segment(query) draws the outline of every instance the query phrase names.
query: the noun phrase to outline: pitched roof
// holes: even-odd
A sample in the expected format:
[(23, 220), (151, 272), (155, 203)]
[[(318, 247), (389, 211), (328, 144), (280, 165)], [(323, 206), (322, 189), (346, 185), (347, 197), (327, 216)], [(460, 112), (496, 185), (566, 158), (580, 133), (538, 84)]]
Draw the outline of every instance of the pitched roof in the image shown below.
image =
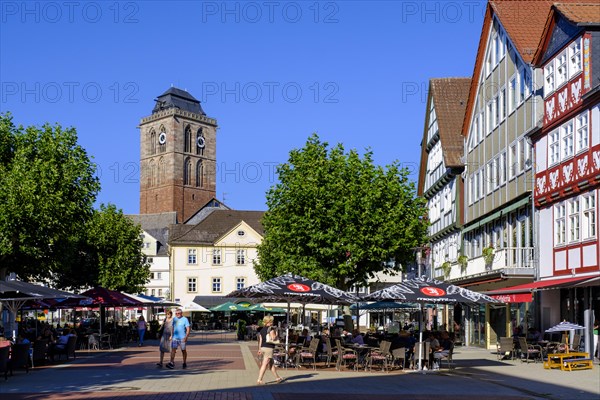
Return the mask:
[(187, 91), (173, 87), (172, 87), (156, 98), (156, 104), (152, 112), (153, 114), (166, 109), (175, 108), (203, 115), (206, 115), (200, 105), (200, 102), (189, 93)]
[(142, 229), (148, 231), (153, 229), (157, 229), (166, 228), (173, 224), (177, 224), (176, 212), (168, 212), (149, 214), (132, 214), (126, 215), (136, 223), (141, 225)]
[(600, 4), (597, 0), (596, 2), (587, 2), (567, 3), (563, 2), (555, 3), (554, 6), (564, 17), (574, 24), (585, 25), (600, 25)]
[(462, 123), (463, 122), (471, 79), (469, 78), (440, 78), (440, 79), (430, 79), (430, 88), (435, 108), (439, 130), (441, 145), (446, 167), (462, 166), (463, 164), (460, 159), (463, 154), (464, 142), (464, 138), (461, 133)]
[[(478, 88), (479, 77), (484, 64), (485, 53), (489, 34), (494, 15), (496, 15), (516, 49), (525, 63), (531, 63), (535, 54), (546, 23), (547, 16), (553, 2), (545, 0), (489, 0), (484, 19), (474, 67), (468, 101), (462, 127), (464, 137), (468, 135), (469, 124), (475, 98)], [(569, 3), (579, 0), (562, 0)]]
[(184, 244), (212, 244), (233, 228), (243, 221), (261, 235), (265, 234), (261, 221), (265, 211), (240, 211), (221, 209), (216, 209), (208, 215), (196, 225), (171, 225), (170, 239), (169, 243)]

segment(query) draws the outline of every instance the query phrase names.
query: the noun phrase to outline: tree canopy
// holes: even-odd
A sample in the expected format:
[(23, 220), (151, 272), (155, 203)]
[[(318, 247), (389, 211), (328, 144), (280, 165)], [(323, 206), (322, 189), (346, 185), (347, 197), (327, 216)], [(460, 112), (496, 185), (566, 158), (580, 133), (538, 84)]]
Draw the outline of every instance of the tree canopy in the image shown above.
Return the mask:
[(15, 126), (9, 114), (0, 114), (0, 279), (4, 279), (7, 273), (14, 272), (20, 279), (46, 281), (66, 290), (100, 285), (112, 289), (138, 291), (148, 280), (149, 268), (145, 263), (141, 248), (141, 229), (112, 205), (106, 206), (102, 205), (98, 211), (93, 208), (100, 186), (94, 165), (83, 148), (77, 144), (77, 134), (74, 128), (63, 129), (60, 125), (24, 128)]
[(414, 249), (424, 242), (427, 228), (425, 202), (416, 195), (415, 184), (409, 178), (409, 171), (395, 162), (385, 168), (374, 165), (372, 152), (368, 149), (362, 158), (355, 149), (346, 153), (342, 144), (338, 144), (330, 149), (327, 142), (321, 142), (317, 135), (313, 134), (302, 149), (291, 150), (288, 162), (277, 167), (279, 182), (267, 192), (267, 211), (263, 219), (265, 234), (262, 242), (258, 247), (258, 261), (255, 269), (261, 279), (266, 280), (287, 272), (293, 272), (344, 289), (357, 285), (363, 285), (378, 272), (401, 272), (402, 266), (414, 260)]

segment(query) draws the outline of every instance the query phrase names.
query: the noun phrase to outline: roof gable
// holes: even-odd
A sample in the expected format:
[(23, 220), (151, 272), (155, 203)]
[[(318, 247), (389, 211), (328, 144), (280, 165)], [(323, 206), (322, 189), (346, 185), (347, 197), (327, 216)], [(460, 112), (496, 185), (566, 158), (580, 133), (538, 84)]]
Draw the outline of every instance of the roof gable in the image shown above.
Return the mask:
[[(220, 238), (215, 241), (215, 246), (234, 246), (238, 247), (255, 246), (259, 244), (262, 240), (262, 236), (256, 232), (253, 228), (244, 221), (241, 221), (240, 223), (233, 227)], [(243, 235), (238, 234), (243, 231)]]

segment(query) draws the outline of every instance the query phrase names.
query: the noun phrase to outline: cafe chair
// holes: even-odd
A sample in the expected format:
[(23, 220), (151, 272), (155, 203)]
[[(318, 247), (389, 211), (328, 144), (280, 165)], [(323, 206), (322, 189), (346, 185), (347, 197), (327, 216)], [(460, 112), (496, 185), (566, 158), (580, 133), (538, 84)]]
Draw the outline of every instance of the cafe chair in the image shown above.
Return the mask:
[(30, 352), (31, 343), (22, 343), (20, 344), (16, 344), (12, 346), (11, 354), (11, 358), (9, 364), (10, 372), (12, 377), (14, 369), (24, 369), (29, 374)]
[(10, 346), (2, 346), (4, 347), (0, 347), (0, 373), (4, 373), (4, 377), (6, 381), (8, 377), (9, 367), (9, 358)]
[(366, 364), (368, 369), (372, 372), (373, 364), (381, 363), (381, 370), (387, 372), (388, 362), (391, 362), (393, 359), (392, 353), (390, 351), (391, 345), (391, 341), (382, 341), (379, 348), (373, 349), (367, 357)]
[(358, 355), (356, 351), (352, 349), (343, 347), (340, 339), (335, 339), (338, 352), (338, 360), (336, 365), (336, 369), (341, 370), (341, 366), (346, 366), (352, 362), (354, 371), (358, 370)]
[(298, 351), (297, 356), (297, 365), (299, 366), (305, 362), (305, 360), (312, 360), (312, 362), (308, 365), (312, 365), (313, 369), (316, 369), (316, 359), (319, 342), (319, 339), (313, 338), (310, 342), (308, 347), (304, 347)]
[(532, 344), (528, 344), (525, 337), (519, 337), (519, 342), (521, 358), (521, 362), (529, 362), (529, 360), (533, 360), (535, 362), (542, 359), (542, 350), (541, 346)]
[(514, 359), (514, 343), (513, 338), (509, 337), (500, 337), (496, 345), (497, 352), (496, 352), (498, 360), (503, 360), (510, 356), (510, 360)]

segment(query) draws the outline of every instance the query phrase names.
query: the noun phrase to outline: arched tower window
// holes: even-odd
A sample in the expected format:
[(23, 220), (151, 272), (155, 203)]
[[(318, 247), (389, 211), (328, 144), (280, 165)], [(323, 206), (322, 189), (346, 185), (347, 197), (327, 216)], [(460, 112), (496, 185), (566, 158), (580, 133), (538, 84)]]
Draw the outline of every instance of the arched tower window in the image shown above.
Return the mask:
[(158, 178), (157, 182), (159, 186), (165, 183), (166, 171), (166, 164), (163, 158), (161, 157), (159, 161), (158, 170)]
[(205, 144), (205, 138), (203, 134), (203, 129), (201, 128), (197, 130), (196, 139), (196, 154), (199, 155), (204, 156)]
[(190, 159), (190, 158), (186, 158), (184, 162), (184, 185), (191, 185), (192, 163)]
[(166, 152), (167, 138), (166, 130), (164, 126), (161, 125), (158, 143), (159, 147), (159, 152), (162, 153)]
[(197, 162), (196, 167), (196, 187), (204, 187), (204, 173), (203, 164), (201, 160)]
[(192, 133), (191, 129), (189, 125), (187, 125), (185, 129), (184, 138), (184, 152), (188, 152), (186, 153), (192, 152)]
[(150, 187), (154, 186), (156, 181), (155, 180), (156, 168), (154, 159), (149, 161), (149, 165), (148, 172), (149, 170), (148, 177), (148, 186)]
[(156, 154), (156, 152), (157, 140), (156, 133), (153, 128), (150, 132), (150, 154), (152, 155)]

